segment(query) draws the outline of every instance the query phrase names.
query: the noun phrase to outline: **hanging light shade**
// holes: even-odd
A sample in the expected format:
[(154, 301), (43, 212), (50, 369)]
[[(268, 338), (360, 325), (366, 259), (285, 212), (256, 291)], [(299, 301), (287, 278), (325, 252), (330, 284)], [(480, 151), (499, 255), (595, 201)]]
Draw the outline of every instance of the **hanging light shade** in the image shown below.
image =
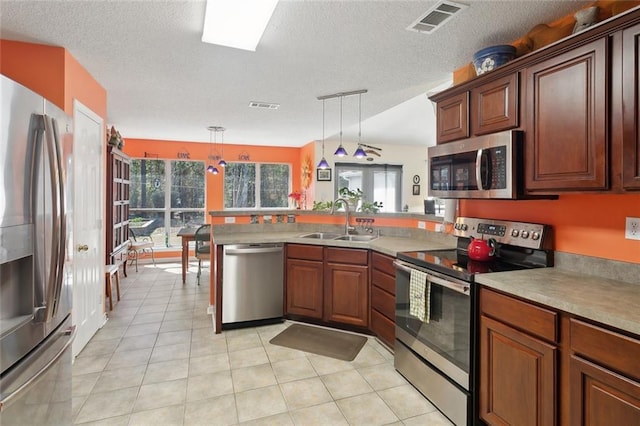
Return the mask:
[(362, 147), (361, 142), (361, 94), (359, 94), (359, 123), (358, 142), (358, 146), (355, 152), (354, 153), (354, 157), (358, 159), (362, 159), (367, 157), (366, 153)]
[(330, 166), (325, 158), (325, 143), (324, 145), (325, 139), (324, 129), (325, 125), (325, 101), (323, 98), (322, 103), (322, 158), (320, 162), (318, 163), (317, 168), (322, 169), (326, 169), (330, 168)]
[(221, 157), (218, 163), (218, 167), (219, 166), (222, 168), (226, 167), (227, 164), (225, 160), (224, 159), (224, 134), (225, 128), (221, 127), (219, 128), (222, 133), (221, 144)]
[(359, 144), (355, 152), (354, 153), (354, 157), (358, 159), (362, 159), (367, 157), (366, 153), (360, 145)]
[(343, 97), (341, 94), (340, 99), (340, 134), (339, 132), (340, 138), (340, 143), (338, 148), (335, 152), (334, 155), (338, 156), (339, 157), (343, 157), (348, 155), (347, 151), (344, 148), (342, 144), (343, 128), (342, 130), (343, 108)]
[[(223, 128), (216, 126), (210, 126), (206, 128), (209, 130), (210, 134), (210, 146), (213, 144), (215, 151), (215, 141), (212, 141), (212, 134), (217, 136), (217, 132)], [(216, 175), (220, 172), (219, 171), (214, 164), (209, 164), (206, 170), (209, 173)], [(209, 158), (214, 160), (215, 162), (216, 156), (211, 154), (211, 150), (210, 153)], [(220, 165), (220, 163), (217, 164)]]

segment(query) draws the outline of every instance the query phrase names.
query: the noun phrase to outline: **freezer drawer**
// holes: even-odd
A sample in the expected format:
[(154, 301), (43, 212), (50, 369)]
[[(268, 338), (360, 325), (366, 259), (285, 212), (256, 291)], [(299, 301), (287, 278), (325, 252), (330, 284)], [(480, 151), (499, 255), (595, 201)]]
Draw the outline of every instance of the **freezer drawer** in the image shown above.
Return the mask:
[(5, 373), (0, 380), (0, 425), (5, 426), (17, 426), (34, 425), (43, 426), (66, 425), (72, 423), (71, 402), (72, 373), (71, 368), (71, 344), (75, 336), (75, 329), (71, 325), (71, 315), (27, 356)]

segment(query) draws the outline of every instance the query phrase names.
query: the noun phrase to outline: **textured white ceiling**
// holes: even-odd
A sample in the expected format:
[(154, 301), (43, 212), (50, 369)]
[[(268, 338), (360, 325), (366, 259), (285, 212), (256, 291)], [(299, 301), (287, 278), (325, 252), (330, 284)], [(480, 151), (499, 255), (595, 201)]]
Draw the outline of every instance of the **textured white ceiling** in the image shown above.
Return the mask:
[[(471, 6), (431, 35), (407, 31), (406, 27), (436, 3), (432, 1), (379, 1), (281, 0), (255, 53), (202, 43), (201, 34), (205, 5), (204, 1), (87, 1), (14, 1), (0, 0), (0, 37), (10, 39), (65, 47), (108, 92), (108, 123), (116, 125), (124, 137), (209, 142), (208, 125), (226, 126), (225, 142), (260, 145), (299, 146), (322, 138), (322, 104), (316, 96), (368, 88), (368, 93), (362, 96), (363, 140), (372, 143), (428, 144), (433, 138), (433, 109), (423, 94), (451, 76), (454, 70), (470, 61), (474, 52), (484, 47), (513, 41), (541, 22), (549, 22), (581, 8), (591, 1), (463, 1)], [(344, 138), (357, 138), (358, 100), (356, 96), (343, 99)], [(325, 136), (334, 138), (339, 128), (339, 100), (333, 99), (325, 103)], [(249, 101), (273, 102), (281, 105), (279, 110), (249, 109)]]

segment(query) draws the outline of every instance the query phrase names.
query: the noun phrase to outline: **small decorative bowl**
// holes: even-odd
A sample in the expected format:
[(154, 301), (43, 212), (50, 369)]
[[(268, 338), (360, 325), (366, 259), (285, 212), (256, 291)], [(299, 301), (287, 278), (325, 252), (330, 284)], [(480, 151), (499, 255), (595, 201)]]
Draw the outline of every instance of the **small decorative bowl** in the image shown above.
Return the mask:
[(480, 50), (474, 54), (473, 59), (474, 66), (476, 70), (476, 74), (479, 75), (497, 68), (505, 64), (515, 57), (516, 48), (510, 45), (498, 45), (485, 48)]

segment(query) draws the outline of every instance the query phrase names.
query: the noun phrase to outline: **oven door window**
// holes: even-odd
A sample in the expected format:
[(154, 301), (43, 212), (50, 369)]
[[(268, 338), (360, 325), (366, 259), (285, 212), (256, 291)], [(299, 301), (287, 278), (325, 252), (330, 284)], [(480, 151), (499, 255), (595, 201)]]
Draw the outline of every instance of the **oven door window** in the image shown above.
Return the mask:
[(416, 311), (414, 302), (409, 300), (409, 279), (397, 281), (404, 283), (397, 288), (396, 324), (405, 331), (438, 354), (467, 373), (469, 373), (471, 332), (471, 300), (468, 294), (463, 294), (430, 281), (425, 292), (425, 310), (423, 315), (421, 309)]

